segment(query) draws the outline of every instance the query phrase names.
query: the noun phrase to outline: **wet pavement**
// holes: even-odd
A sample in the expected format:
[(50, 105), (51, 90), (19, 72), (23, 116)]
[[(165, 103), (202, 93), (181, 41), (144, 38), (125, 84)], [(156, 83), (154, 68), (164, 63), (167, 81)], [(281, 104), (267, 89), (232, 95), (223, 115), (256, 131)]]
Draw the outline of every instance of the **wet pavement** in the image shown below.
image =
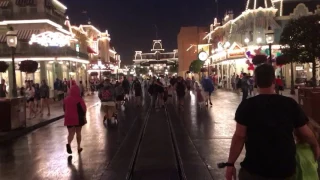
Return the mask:
[[(82, 146), (84, 149), (81, 155), (73, 154), (71, 161), (73, 163), (68, 163), (68, 155), (65, 150), (67, 131), (63, 125), (63, 121), (59, 121), (48, 126), (42, 128), (6, 145), (0, 145), (0, 179), (49, 179), (103, 179), (117, 180), (125, 179), (130, 165), (139, 136), (144, 123), (148, 107), (148, 103), (143, 107), (136, 107), (131, 104), (119, 113), (119, 125), (117, 129), (106, 129), (101, 122), (102, 117), (100, 110), (100, 105), (92, 107), (88, 112), (88, 124), (83, 127), (83, 141)], [(186, 102), (184, 111), (177, 110), (175, 105), (169, 104), (167, 109), (176, 139), (179, 152), (179, 157), (182, 162), (182, 170), (188, 180), (208, 180), (212, 179), (219, 180), (224, 179), (224, 170), (218, 169), (216, 164), (227, 161), (232, 136), (234, 132), (235, 128), (234, 114), (241, 100), (241, 96), (229, 91), (217, 90), (212, 97), (213, 106), (208, 109), (198, 110), (195, 96), (193, 92), (186, 96)], [(140, 151), (140, 163), (137, 168), (141, 173), (148, 169), (151, 165), (150, 159), (157, 159), (156, 155), (148, 154), (148, 151), (153, 151), (153, 147), (170, 146), (163, 142), (158, 146), (148, 146), (148, 144), (156, 143), (161, 136), (154, 136), (156, 138), (145, 141), (144, 145), (146, 151)], [(152, 115), (156, 118), (150, 118), (149, 122), (155, 122), (147, 132), (148, 136), (153, 136), (152, 134), (169, 133), (160, 129), (165, 126), (156, 125), (162, 120), (165, 121), (164, 116), (157, 115), (158, 112), (152, 111)], [(236, 164), (237, 170), (244, 156), (243, 151)], [(72, 144), (72, 149), (77, 149), (75, 140)], [(160, 160), (164, 159), (163, 153), (159, 155)], [(95, 103), (94, 99), (91, 103)], [(146, 164), (150, 164), (147, 168)]]
[[(70, 157), (66, 152), (65, 147), (67, 140), (67, 129), (63, 125), (63, 120), (60, 120), (47, 126), (41, 128), (33, 132), (14, 141), (0, 145), (0, 180), (13, 180), (18, 179), (31, 180), (36, 180), (79, 179), (99, 179), (102, 173), (103, 167), (107, 165), (112, 159), (116, 153), (121, 143), (126, 136), (137, 115), (140, 110), (129, 104), (127, 108), (121, 110), (118, 115), (119, 121), (118, 129), (106, 129), (102, 122), (102, 117), (100, 109), (100, 105), (94, 106), (88, 110), (87, 116), (88, 122), (83, 128), (82, 133), (82, 142), (83, 152), (80, 154), (75, 153), (76, 143), (75, 138), (71, 145), (74, 152)], [(88, 101), (88, 106), (97, 102), (96, 100)]]

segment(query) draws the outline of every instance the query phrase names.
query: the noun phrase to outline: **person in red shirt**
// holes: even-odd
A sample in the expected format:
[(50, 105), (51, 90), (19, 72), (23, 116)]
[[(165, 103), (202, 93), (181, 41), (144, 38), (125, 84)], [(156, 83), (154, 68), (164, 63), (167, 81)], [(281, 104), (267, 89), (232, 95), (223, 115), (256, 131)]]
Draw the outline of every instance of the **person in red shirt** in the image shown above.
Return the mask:
[(276, 76), (278, 77), (275, 79), (275, 87), (276, 93), (282, 95), (282, 91), (284, 90), (283, 85), (282, 78), (281, 80), (280, 76)]

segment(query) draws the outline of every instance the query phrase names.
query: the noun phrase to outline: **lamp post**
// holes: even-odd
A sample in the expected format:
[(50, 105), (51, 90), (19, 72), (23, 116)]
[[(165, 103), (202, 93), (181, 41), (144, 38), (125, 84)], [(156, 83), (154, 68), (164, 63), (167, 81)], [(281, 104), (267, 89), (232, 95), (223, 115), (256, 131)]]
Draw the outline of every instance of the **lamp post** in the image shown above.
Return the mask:
[(101, 82), (101, 74), (102, 64), (101, 60), (98, 60), (98, 66), (100, 71), (99, 74), (99, 78)]
[(17, 86), (16, 82), (15, 65), (15, 52), (17, 45), (17, 31), (14, 31), (12, 27), (11, 27), (9, 31), (6, 34), (7, 41), (7, 45), (11, 48), (12, 62), (12, 77), (13, 81), (12, 90), (12, 97), (17, 97)]
[(269, 46), (269, 64), (272, 64), (272, 45), (274, 42), (274, 31), (270, 28), (272, 27), (269, 27), (265, 34), (266, 38), (266, 41)]

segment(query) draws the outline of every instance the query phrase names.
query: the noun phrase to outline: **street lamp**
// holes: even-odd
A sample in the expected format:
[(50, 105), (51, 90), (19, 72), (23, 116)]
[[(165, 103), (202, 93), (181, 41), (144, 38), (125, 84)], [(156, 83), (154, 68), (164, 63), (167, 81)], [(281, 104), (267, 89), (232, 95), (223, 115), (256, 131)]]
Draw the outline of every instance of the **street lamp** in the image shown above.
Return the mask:
[(100, 71), (99, 74), (99, 78), (101, 82), (101, 74), (102, 64), (101, 60), (98, 60), (98, 66)]
[(262, 38), (260, 37), (258, 37), (257, 40), (257, 44), (260, 44), (262, 42)]
[(250, 39), (249, 38), (245, 38), (244, 41), (247, 45), (250, 41)]
[(272, 45), (274, 42), (274, 32), (271, 28), (270, 26), (266, 32), (265, 37), (266, 35), (266, 41), (269, 46), (269, 62), (271, 65), (272, 61)]
[(12, 76), (13, 80), (12, 93), (12, 97), (17, 97), (17, 86), (16, 82), (15, 65), (15, 60), (14, 62), (15, 56), (15, 52), (17, 45), (17, 31), (14, 31), (12, 27), (11, 27), (9, 31), (6, 33), (7, 41), (7, 45), (11, 48), (12, 62)]

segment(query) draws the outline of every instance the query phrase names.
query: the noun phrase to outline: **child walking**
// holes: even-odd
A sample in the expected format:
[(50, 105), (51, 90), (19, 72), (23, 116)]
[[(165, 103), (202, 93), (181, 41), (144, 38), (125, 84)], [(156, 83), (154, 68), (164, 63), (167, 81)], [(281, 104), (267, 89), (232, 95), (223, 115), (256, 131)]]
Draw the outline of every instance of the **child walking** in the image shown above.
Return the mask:
[(199, 106), (200, 110), (203, 109), (203, 108), (205, 105), (204, 97), (203, 96), (202, 91), (198, 83), (196, 83), (196, 87), (197, 99)]
[[(318, 169), (318, 164), (317, 160), (315, 160), (313, 151), (312, 150), (309, 144), (308, 144), (302, 140), (296, 135), (296, 172), (295, 179), (298, 180), (319, 180), (317, 169)], [(310, 119), (308, 123), (308, 125), (313, 132), (314, 134), (317, 139), (319, 138), (320, 126), (314, 121)]]

